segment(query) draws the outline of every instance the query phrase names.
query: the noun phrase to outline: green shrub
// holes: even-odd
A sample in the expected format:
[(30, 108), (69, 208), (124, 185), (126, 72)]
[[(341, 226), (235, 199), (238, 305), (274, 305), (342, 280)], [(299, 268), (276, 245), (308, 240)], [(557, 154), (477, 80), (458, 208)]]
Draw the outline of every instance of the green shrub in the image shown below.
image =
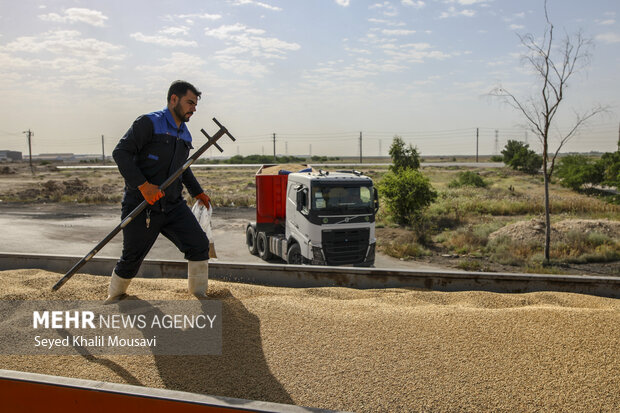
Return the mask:
[(535, 151), (529, 149), (529, 145), (515, 140), (510, 140), (502, 151), (504, 163), (510, 166), (514, 169), (527, 173), (534, 174), (538, 172), (542, 165), (542, 157), (534, 152)]
[(447, 187), (454, 188), (458, 188), (463, 186), (482, 187), (487, 187), (488, 185), (487, 183), (479, 174), (472, 171), (467, 171), (463, 172), (459, 172), (456, 178), (449, 183)]
[(420, 172), (414, 169), (403, 169), (396, 173), (392, 172), (386, 173), (383, 178), (378, 184), (379, 191), (382, 197), (382, 200), (387, 209), (393, 216), (396, 222), (402, 225), (408, 225), (414, 222), (418, 215), (437, 198), (437, 193), (433, 188), (428, 178)]
[(603, 171), (603, 183), (606, 185), (618, 188), (620, 188), (620, 150), (613, 153), (604, 153), (599, 162)]
[(583, 155), (578, 154), (565, 156), (559, 160), (556, 172), (556, 176), (561, 179), (560, 184), (563, 186), (568, 187), (574, 190), (580, 190), (585, 184), (595, 185), (601, 183), (604, 177), (604, 167), (601, 162), (597, 162)]

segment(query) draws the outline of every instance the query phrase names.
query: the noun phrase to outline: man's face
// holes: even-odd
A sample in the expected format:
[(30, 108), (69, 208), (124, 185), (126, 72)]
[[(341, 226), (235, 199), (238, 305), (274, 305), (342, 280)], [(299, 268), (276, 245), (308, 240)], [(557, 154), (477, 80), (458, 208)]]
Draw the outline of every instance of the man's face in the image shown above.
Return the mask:
[(193, 113), (196, 111), (196, 107), (198, 102), (198, 97), (192, 92), (188, 90), (186, 94), (182, 98), (178, 98), (178, 96), (172, 94), (172, 99), (176, 99), (177, 103), (173, 106), (174, 113), (178, 119), (184, 122), (188, 122)]

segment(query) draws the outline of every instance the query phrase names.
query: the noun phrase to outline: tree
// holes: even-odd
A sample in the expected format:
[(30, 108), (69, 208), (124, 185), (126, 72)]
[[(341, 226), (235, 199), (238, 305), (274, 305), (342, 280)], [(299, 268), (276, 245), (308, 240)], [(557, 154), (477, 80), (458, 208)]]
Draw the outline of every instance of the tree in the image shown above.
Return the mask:
[(419, 169), (420, 165), (420, 156), (417, 149), (410, 144), (407, 146), (404, 141), (400, 136), (396, 135), (393, 139), (393, 143), (390, 147), (389, 153), (392, 159), (392, 164), (389, 169), (394, 172), (404, 169)]
[(604, 153), (600, 161), (601, 167), (603, 171), (603, 179), (602, 183), (606, 185), (620, 189), (620, 148), (618, 151), (611, 153)]
[(397, 222), (402, 225), (410, 225), (419, 217), (421, 212), (437, 198), (437, 194), (430, 183), (429, 179), (419, 171), (411, 168), (407, 168), (396, 172), (391, 171), (386, 173), (378, 185), (388, 211), (392, 214)]
[[(573, 35), (567, 34), (558, 46), (554, 42), (554, 27), (549, 19), (546, 0), (544, 4), (546, 26), (542, 40), (531, 34), (519, 35), (521, 43), (526, 49), (524, 60), (525, 64), (534, 71), (537, 79), (537, 89), (541, 92), (536, 96), (532, 96), (526, 99), (520, 98), (501, 86), (492, 91), (491, 95), (498, 97), (520, 112), (526, 119), (529, 130), (535, 134), (542, 144), (542, 163), (544, 179), (544, 195), (546, 228), (544, 257), (548, 264), (550, 256), (550, 238), (551, 232), (550, 223), (549, 182), (553, 173), (556, 158), (560, 150), (588, 120), (608, 109), (599, 105), (584, 112), (575, 114), (575, 119), (568, 131), (563, 133), (554, 128), (557, 114), (564, 99), (569, 82), (576, 73), (584, 69), (588, 64), (592, 43), (579, 32)], [(555, 153), (549, 154), (550, 139), (555, 135), (560, 141)]]
[(420, 164), (420, 156), (416, 148), (409, 143), (408, 147), (400, 136), (395, 136), (389, 152), (392, 159), (392, 164), (388, 173), (384, 175), (378, 186), (388, 210), (399, 224), (410, 225), (421, 216), (422, 210), (435, 200), (437, 195), (428, 178), (418, 171)]
[(542, 165), (542, 157), (529, 148), (529, 145), (515, 140), (509, 140), (504, 150), (502, 150), (503, 158), (504, 163), (516, 170), (519, 170), (527, 173), (534, 174), (538, 172)]
[(578, 154), (576, 155), (568, 155), (560, 159), (557, 170), (557, 175), (561, 180), (562, 185), (577, 191), (587, 184), (594, 185), (602, 183), (604, 170), (603, 165), (600, 161), (595, 161), (583, 155)]

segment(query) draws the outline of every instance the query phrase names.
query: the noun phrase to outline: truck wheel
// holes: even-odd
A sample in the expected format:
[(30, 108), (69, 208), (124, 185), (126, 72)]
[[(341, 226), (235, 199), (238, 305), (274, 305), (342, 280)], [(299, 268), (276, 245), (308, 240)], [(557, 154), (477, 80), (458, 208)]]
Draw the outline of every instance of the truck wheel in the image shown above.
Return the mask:
[(288, 264), (299, 265), (303, 264), (304, 262), (303, 256), (302, 256), (300, 247), (298, 243), (293, 243), (288, 250), (287, 255), (287, 262)]
[(272, 257), (272, 253), (270, 252), (269, 247), (268, 237), (266, 233), (261, 231), (257, 233), (256, 243), (258, 254), (260, 258), (266, 261)]
[(249, 224), (246, 230), (246, 243), (248, 247), (249, 252), (253, 255), (257, 255), (258, 254), (257, 245), (256, 232), (253, 226)]

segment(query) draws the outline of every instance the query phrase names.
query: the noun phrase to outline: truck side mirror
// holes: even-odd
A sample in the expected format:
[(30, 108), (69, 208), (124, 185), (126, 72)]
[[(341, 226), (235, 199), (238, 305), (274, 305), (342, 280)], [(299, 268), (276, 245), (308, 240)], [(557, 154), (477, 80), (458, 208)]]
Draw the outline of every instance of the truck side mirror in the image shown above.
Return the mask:
[(374, 212), (375, 214), (378, 212), (379, 208), (379, 202), (378, 193), (377, 189), (373, 187), (374, 203)]

